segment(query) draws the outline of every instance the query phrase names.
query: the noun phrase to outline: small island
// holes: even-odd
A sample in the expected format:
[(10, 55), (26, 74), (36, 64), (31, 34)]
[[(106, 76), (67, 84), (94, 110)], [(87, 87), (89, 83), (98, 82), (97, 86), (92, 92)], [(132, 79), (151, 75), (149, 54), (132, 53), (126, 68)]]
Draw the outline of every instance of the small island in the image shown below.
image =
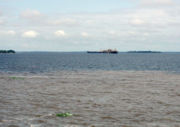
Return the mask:
[(13, 50), (0, 50), (0, 53), (17, 53)]
[(129, 51), (126, 53), (162, 53), (159, 51)]

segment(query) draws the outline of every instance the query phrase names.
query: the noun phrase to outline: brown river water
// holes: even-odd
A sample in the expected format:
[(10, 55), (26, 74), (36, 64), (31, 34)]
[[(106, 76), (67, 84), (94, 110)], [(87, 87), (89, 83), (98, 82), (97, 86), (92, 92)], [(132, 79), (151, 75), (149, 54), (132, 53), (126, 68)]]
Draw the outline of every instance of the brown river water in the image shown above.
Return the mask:
[[(180, 75), (170, 73), (154, 71), (81, 71), (77, 72), (63, 71), (62, 72), (45, 74), (0, 74), (0, 127), (180, 127)], [(55, 115), (61, 112), (70, 112), (74, 116), (62, 118)]]

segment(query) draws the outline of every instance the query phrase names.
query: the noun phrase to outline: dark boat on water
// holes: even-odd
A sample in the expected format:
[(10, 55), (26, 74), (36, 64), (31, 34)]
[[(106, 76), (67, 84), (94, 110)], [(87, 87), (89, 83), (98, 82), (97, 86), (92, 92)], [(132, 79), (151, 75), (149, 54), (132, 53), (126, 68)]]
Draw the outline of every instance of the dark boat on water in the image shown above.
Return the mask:
[(106, 53), (113, 54), (117, 54), (119, 52), (117, 50), (107, 49), (108, 50), (96, 51), (87, 51), (87, 53)]

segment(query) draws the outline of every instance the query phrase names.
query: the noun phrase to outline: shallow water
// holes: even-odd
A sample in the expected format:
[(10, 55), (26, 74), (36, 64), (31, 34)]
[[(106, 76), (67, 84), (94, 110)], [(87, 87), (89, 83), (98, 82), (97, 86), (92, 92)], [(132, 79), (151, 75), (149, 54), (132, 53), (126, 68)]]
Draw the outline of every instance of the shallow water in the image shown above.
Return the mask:
[[(57, 73), (37, 74), (19, 74), (17, 75), (4, 73), (0, 75), (0, 126), (3, 127), (180, 127), (180, 75), (173, 74), (155, 71), (75, 71), (61, 71)], [(73, 114), (73, 117), (61, 118), (56, 117), (56, 114), (61, 112), (69, 112)]]

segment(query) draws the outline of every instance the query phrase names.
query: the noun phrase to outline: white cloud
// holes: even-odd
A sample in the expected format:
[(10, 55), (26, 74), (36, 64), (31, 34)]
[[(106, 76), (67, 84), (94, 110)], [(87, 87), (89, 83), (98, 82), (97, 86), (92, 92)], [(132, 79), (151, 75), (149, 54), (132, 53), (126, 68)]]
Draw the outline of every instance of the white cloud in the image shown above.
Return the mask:
[(136, 18), (132, 20), (131, 23), (131, 24), (136, 25), (141, 25), (145, 23), (144, 21), (138, 18)]
[(87, 32), (83, 32), (82, 31), (81, 36), (85, 37), (89, 37), (89, 34)]
[(53, 25), (66, 25), (71, 26), (80, 24), (74, 19), (70, 18), (60, 18), (62, 19), (57, 19), (53, 20), (53, 19), (49, 21), (48, 20), (48, 24)]
[(133, 31), (129, 31), (127, 32), (131, 37), (133, 35), (137, 35), (137, 32)]
[(0, 25), (4, 24), (5, 22), (4, 21), (0, 19)]
[(144, 36), (149, 36), (149, 33), (143, 33)]
[(65, 34), (64, 30), (59, 30), (53, 33), (58, 37), (66, 36), (66, 32)]
[(0, 35), (7, 36), (5, 35), (9, 35), (13, 36), (17, 33), (16, 32), (12, 30), (6, 31), (7, 30), (2, 30), (1, 32), (0, 30)]
[(11, 30), (7, 31), (7, 34), (10, 35), (15, 35), (17, 33), (15, 32), (16, 31)]
[(21, 17), (28, 19), (35, 19), (41, 17), (42, 15), (39, 11), (35, 10), (31, 10), (29, 9), (27, 10), (26, 10), (21, 13)]
[(169, 5), (173, 4), (173, 1), (171, 0), (144, 0), (140, 1), (143, 2), (140, 4), (145, 5)]
[(107, 32), (111, 35), (115, 35), (117, 33), (113, 30), (111, 30)]
[(37, 37), (39, 33), (35, 32), (37, 31), (29, 30), (31, 31), (27, 31), (22, 34), (22, 37), (27, 38), (33, 38)]
[[(38, 38), (37, 44), (42, 45), (38, 42), (42, 41), (43, 42), (47, 41), (47, 44), (43, 43), (45, 47), (49, 48), (48, 44), (52, 45), (51, 41), (56, 42), (59, 46), (58, 39), (62, 39), (64, 41), (60, 44), (69, 50), (67, 44), (75, 43), (79, 43), (81, 47), (82, 45), (80, 44), (86, 42), (93, 45), (95, 45), (97, 41), (101, 46), (111, 43), (120, 48), (124, 46), (119, 45), (122, 43), (127, 43), (130, 48), (133, 44), (138, 45), (141, 41), (142, 45), (149, 42), (157, 42), (164, 47), (163, 43), (169, 42), (179, 42), (180, 30), (180, 7), (178, 4), (174, 5), (172, 0), (138, 0), (142, 2), (137, 6), (132, 8), (128, 8), (124, 9), (101, 13), (97, 12), (91, 13), (82, 12), (84, 13), (75, 13), (71, 12), (67, 13), (51, 13), (45, 14), (40, 12), (36, 10), (26, 10), (20, 14), (21, 18), (17, 18), (17, 15), (7, 15), (4, 10), (2, 15), (0, 17), (0, 24), (6, 24), (4, 25), (0, 25), (1, 29), (1, 39), (7, 40), (12, 38), (11, 36), (9, 39), (8, 35), (14, 35), (22, 32), (23, 30), (22, 37), (34, 38), (38, 36), (38, 33), (34, 31), (25, 31), (28, 30), (36, 30), (41, 34), (41, 38)], [(19, 43), (27, 39), (19, 39)], [(147, 40), (142, 42), (142, 38), (146, 38)], [(11, 31), (7, 32), (7, 30), (14, 30), (14, 32)], [(54, 48), (56, 48), (53, 44)]]

